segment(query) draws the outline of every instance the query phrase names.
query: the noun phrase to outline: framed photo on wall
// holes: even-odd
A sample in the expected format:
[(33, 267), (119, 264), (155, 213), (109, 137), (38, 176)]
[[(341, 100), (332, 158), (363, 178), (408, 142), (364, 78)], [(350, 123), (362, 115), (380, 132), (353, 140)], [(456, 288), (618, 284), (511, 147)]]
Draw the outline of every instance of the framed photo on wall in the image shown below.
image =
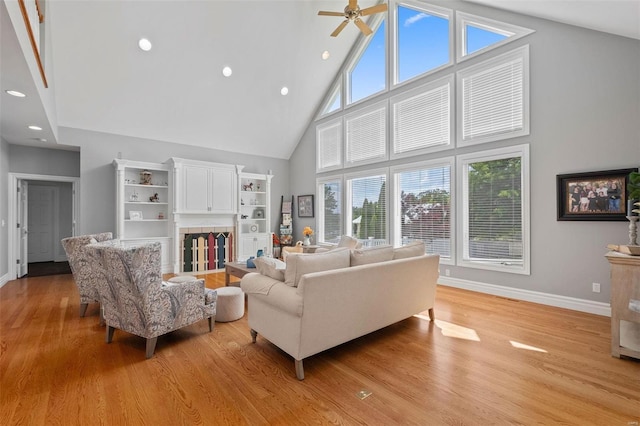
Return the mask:
[(562, 221), (625, 221), (628, 214), (627, 209), (627, 187), (630, 173), (638, 169), (619, 169), (615, 170), (567, 174), (557, 175), (557, 220)]
[(298, 217), (314, 217), (314, 200), (313, 195), (302, 195), (298, 197)]

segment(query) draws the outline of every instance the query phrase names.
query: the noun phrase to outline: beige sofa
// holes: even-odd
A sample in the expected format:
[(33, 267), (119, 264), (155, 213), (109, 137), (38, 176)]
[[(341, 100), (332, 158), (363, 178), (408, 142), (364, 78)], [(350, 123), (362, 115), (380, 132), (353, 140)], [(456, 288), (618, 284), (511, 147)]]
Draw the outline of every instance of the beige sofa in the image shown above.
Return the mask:
[(415, 248), (394, 249), (390, 247), (354, 250), (339, 248), (321, 254), (290, 254), (284, 271), (275, 269), (270, 265), (256, 264), (262, 273), (249, 273), (242, 278), (241, 287), (248, 296), (248, 320), (254, 344), (258, 333), (293, 357), (295, 361), (296, 373), (299, 380), (304, 380), (303, 359), (407, 318), (415, 314), (428, 310), (430, 319), (434, 319), (433, 311), (438, 273), (439, 255), (424, 255), (424, 245), (420, 245), (417, 257)]

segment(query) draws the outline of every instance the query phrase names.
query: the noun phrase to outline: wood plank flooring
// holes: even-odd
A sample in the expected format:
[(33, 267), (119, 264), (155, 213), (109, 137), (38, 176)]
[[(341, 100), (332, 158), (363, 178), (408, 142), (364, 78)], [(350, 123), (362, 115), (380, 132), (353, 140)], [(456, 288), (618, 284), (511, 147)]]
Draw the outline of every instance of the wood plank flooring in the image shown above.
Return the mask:
[[(632, 359), (611, 358), (609, 318), (439, 286), (433, 323), (424, 313), (305, 360), (305, 381), (296, 380), (293, 359), (261, 337), (252, 345), (246, 318), (230, 323), (218, 323), (209, 334), (206, 320), (159, 338), (154, 358), (146, 360), (143, 339), (117, 330), (112, 344), (105, 344), (105, 329), (99, 325), (98, 305), (90, 305), (85, 319), (78, 316), (78, 294), (70, 274), (12, 280), (0, 289), (0, 425), (227, 425), (294, 425), (317, 424), (366, 425), (473, 425), (501, 424), (636, 425), (640, 422), (640, 362)], [(204, 275), (209, 288), (224, 286), (223, 273)], [(359, 392), (365, 390), (372, 394), (361, 400)]]

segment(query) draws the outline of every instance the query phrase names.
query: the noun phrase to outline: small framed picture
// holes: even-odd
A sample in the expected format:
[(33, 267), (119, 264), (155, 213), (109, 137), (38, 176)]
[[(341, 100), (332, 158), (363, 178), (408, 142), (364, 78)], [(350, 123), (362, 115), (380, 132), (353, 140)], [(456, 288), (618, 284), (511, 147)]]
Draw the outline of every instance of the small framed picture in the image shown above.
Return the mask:
[(314, 200), (313, 195), (302, 195), (298, 197), (298, 217), (314, 217)]
[(142, 211), (129, 211), (129, 219), (132, 220), (143, 220), (143, 218)]
[(557, 175), (557, 221), (625, 221), (628, 214), (627, 199), (627, 186), (629, 182), (629, 173), (638, 169), (621, 169), (613, 170)]

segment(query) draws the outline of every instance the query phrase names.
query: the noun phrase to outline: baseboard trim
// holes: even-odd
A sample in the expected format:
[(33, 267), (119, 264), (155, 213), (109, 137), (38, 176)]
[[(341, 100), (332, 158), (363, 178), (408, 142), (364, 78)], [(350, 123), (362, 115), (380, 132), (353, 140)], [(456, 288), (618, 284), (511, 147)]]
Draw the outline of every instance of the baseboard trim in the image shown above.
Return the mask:
[(9, 274), (7, 273), (1, 277), (0, 278), (0, 288), (4, 286), (9, 280)]
[(474, 291), (509, 298), (563, 308), (610, 317), (611, 315), (611, 308), (609, 303), (605, 303), (570, 297), (502, 286), (448, 277), (439, 277), (439, 284), (452, 287)]

